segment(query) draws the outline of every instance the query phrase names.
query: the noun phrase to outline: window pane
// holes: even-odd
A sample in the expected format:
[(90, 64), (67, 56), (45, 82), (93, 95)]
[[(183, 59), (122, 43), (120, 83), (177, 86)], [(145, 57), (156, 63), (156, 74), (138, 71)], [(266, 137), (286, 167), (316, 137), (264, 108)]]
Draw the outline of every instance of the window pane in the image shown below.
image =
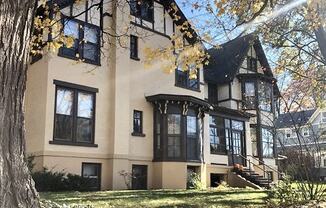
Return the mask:
[(232, 129), (241, 130), (243, 130), (243, 122), (239, 121), (236, 121), (232, 120)]
[(131, 0), (130, 3), (130, 12), (132, 15), (136, 15), (137, 13), (138, 1), (136, 0)]
[(142, 133), (142, 128), (141, 119), (142, 121), (141, 116), (142, 118), (141, 113), (143, 112), (138, 111), (134, 111), (133, 127), (133, 131), (136, 133)]
[(180, 157), (181, 153), (180, 144), (180, 137), (168, 137), (168, 157), (172, 158), (176, 158)]
[(91, 94), (80, 92), (78, 94), (78, 117), (91, 118), (92, 118), (93, 110), (93, 95)]
[(77, 125), (76, 138), (78, 142), (91, 142), (92, 140), (92, 121), (90, 119), (82, 118), (77, 118)]
[(255, 96), (255, 90), (254, 83), (250, 82), (246, 82), (245, 85), (245, 92), (246, 96)]
[(151, 0), (142, 0), (141, 3), (141, 17), (146, 20), (151, 21), (153, 20), (153, 1)]
[(225, 119), (225, 128), (230, 128), (230, 120), (229, 119)]
[(73, 126), (72, 128), (73, 120), (72, 116), (60, 115), (57, 114), (55, 117), (55, 126), (54, 137), (55, 139), (71, 141), (72, 139), (72, 132)]
[(98, 177), (98, 165), (96, 164), (84, 164), (83, 167), (83, 177), (96, 178)]
[(197, 134), (197, 119), (196, 117), (188, 116), (187, 117), (187, 133), (188, 135), (192, 135), (196, 136)]
[(168, 134), (180, 134), (180, 126), (181, 116), (177, 114), (169, 114), (168, 117)]
[(79, 27), (78, 23), (72, 20), (67, 20), (63, 23), (65, 24), (64, 27), (64, 33), (65, 35), (75, 37), (73, 38), (79, 39)]
[(258, 93), (259, 97), (259, 107), (261, 110), (270, 111), (271, 111), (272, 92), (271, 84), (263, 82), (260, 82), (259, 87)]
[(73, 91), (71, 90), (60, 88), (57, 89), (56, 107), (56, 113), (59, 114), (68, 115), (72, 115), (73, 94)]
[(96, 28), (87, 26), (84, 26), (84, 40), (88, 42), (90, 42), (96, 44), (98, 43), (98, 30)]
[(93, 61), (97, 61), (97, 58), (99, 53), (98, 49), (98, 45), (88, 44), (89, 43), (84, 43), (83, 56), (83, 58), (88, 59)]

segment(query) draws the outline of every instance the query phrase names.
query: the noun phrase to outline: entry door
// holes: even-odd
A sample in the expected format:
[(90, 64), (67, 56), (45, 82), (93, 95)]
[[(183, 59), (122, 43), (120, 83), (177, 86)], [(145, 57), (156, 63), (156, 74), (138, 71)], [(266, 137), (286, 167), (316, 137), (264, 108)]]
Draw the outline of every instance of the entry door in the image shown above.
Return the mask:
[(229, 143), (229, 148), (228, 154), (229, 158), (229, 165), (240, 164), (244, 164), (243, 159), (240, 155), (243, 155), (243, 146), (244, 148), (243, 141), (243, 135), (242, 131), (232, 130), (232, 131)]
[(146, 190), (147, 188), (147, 166), (145, 165), (133, 165), (132, 168), (132, 189), (137, 190)]

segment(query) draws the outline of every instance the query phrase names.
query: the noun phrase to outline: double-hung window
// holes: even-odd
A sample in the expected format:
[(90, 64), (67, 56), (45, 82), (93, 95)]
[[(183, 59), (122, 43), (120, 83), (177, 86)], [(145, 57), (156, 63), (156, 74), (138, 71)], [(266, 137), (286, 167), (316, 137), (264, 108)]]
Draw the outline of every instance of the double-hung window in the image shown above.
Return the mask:
[(87, 63), (99, 65), (100, 63), (100, 30), (98, 26), (87, 23), (79, 20), (73, 19), (63, 18), (63, 31), (64, 35), (74, 38), (74, 42), (73, 46), (69, 48), (65, 46), (61, 47), (59, 51), (59, 55), (65, 57), (77, 60), (81, 60)]
[(194, 112), (191, 113), (191, 114), (188, 112), (190, 115), (189, 114), (186, 118), (187, 124), (187, 159), (190, 160), (199, 160), (199, 144), (198, 125), (198, 121), (196, 116)]
[(269, 158), (274, 156), (274, 142), (273, 135), (270, 129), (262, 128), (261, 131), (263, 151), (263, 156)]
[(167, 140), (168, 140), (167, 150), (167, 154), (168, 158), (180, 158), (181, 156), (181, 114), (168, 114), (167, 118), (168, 122), (168, 136)]
[(152, 22), (154, 21), (154, 11), (153, 0), (131, 0), (130, 3), (130, 14), (147, 21)]
[(130, 58), (133, 59), (137, 60), (139, 59), (138, 54), (138, 37), (133, 35), (130, 35)]
[(146, 136), (143, 133), (143, 113), (142, 111), (134, 110), (133, 115), (133, 131), (132, 135), (135, 136)]
[(95, 94), (97, 91), (97, 89), (62, 82), (58, 81), (55, 81), (56, 87), (55, 109), (54, 130), (54, 135), (52, 143), (71, 144), (81, 145), (86, 144), (94, 144), (95, 106)]

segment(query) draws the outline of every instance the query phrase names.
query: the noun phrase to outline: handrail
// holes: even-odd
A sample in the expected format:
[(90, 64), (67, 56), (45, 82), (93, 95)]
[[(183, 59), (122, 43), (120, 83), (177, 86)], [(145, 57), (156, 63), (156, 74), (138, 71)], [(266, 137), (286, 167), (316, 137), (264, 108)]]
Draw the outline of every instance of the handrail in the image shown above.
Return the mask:
[(262, 168), (258, 165), (252, 162), (248, 159), (242, 155), (240, 153), (239, 155), (240, 157), (249, 162), (249, 171), (250, 169), (250, 164), (254, 164), (252, 165), (255, 166), (259, 168), (261, 171), (262, 169), (264, 176), (263, 174), (264, 178), (266, 178), (267, 170), (266, 172), (265, 168)]
[(266, 164), (265, 163), (265, 162), (258, 159), (251, 155), (246, 155), (249, 156), (260, 163), (261, 163), (265, 166), (279, 174), (283, 174), (277, 170)]

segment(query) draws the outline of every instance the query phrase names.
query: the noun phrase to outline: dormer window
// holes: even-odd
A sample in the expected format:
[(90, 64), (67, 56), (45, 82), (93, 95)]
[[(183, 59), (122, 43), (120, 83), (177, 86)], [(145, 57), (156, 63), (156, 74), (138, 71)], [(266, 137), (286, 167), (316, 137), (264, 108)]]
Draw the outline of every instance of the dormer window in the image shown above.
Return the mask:
[(153, 0), (131, 0), (130, 3), (130, 14), (147, 21), (152, 22), (154, 21), (154, 13)]
[(257, 72), (257, 59), (253, 57), (249, 56), (247, 58), (247, 64), (248, 70), (252, 71)]

